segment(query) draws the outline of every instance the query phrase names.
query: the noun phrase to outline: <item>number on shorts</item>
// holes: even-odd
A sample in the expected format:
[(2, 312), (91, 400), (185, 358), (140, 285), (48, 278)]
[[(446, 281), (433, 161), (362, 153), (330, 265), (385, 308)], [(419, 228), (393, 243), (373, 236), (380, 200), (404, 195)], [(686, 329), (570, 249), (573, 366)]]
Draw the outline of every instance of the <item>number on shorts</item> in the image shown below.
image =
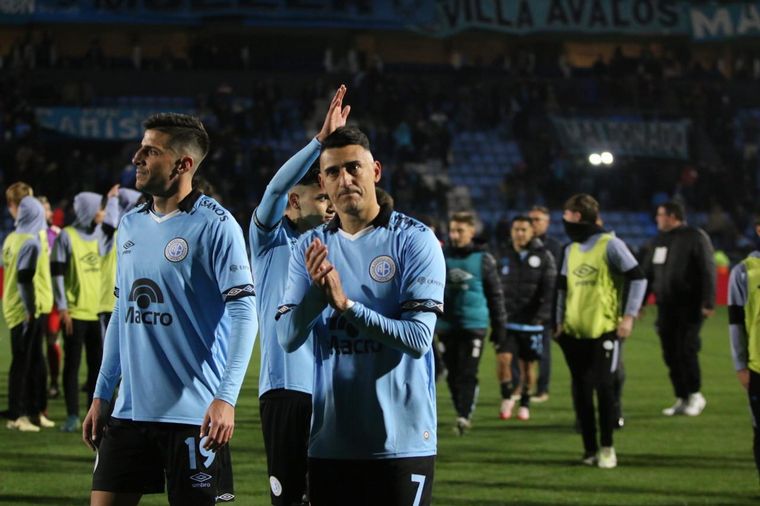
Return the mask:
[(539, 354), (543, 354), (543, 334), (535, 334), (531, 336), (531, 348), (535, 353)]
[(411, 474), (411, 481), (418, 484), (413, 506), (419, 506), (421, 501), (424, 485), (426, 478), (424, 475), (415, 474)]
[[(197, 465), (195, 449), (195, 437), (189, 437), (185, 440), (185, 444), (188, 446), (189, 468), (193, 470), (197, 469)], [(204, 448), (204, 444), (208, 437), (206, 436), (200, 440), (199, 447), (199, 451), (202, 456), (206, 458), (206, 459), (203, 463), (204, 468), (208, 468), (213, 462), (216, 454), (212, 451)]]

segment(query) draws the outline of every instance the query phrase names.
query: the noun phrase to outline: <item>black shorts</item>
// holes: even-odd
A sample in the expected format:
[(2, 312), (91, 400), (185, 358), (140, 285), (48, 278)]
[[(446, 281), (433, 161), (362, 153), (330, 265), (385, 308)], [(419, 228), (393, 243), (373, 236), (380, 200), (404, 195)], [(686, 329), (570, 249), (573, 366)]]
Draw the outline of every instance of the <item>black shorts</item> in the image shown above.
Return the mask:
[(369, 460), (346, 460), (309, 458), (310, 498), (312, 506), (427, 506), (431, 505), (435, 463), (435, 456)]
[(163, 493), (165, 479), (167, 484), (169, 504), (187, 506), (204, 506), (234, 500), (231, 459), (228, 444), (216, 452), (204, 450), (199, 435), (200, 427), (192, 425), (124, 420), (111, 417), (109, 421), (98, 449), (93, 476), (92, 490), (119, 493), (135, 493), (142, 494)]
[(504, 338), (496, 343), (496, 353), (510, 353), (525, 361), (539, 361), (543, 353), (543, 331), (523, 331), (507, 329)]
[(303, 500), (307, 490), (307, 456), (312, 408), (312, 396), (303, 392), (281, 389), (275, 389), (267, 392), (260, 397), (260, 414), (267, 459), (270, 493), (272, 504), (276, 506), (309, 503)]

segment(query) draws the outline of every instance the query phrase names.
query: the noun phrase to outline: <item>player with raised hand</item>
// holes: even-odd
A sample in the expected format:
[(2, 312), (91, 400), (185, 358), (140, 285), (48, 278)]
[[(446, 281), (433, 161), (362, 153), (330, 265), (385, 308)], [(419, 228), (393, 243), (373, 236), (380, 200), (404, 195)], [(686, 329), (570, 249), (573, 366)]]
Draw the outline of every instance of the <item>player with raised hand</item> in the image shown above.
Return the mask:
[(319, 156), (324, 139), (337, 128), (345, 124), (351, 107), (341, 105), (347, 89), (341, 84), (332, 99), (321, 130), (312, 140), (281, 167), (267, 186), (260, 204), (253, 212), (250, 228), (251, 264), (258, 292), (257, 305), (258, 314), (263, 315), (260, 332), (261, 362), (259, 381), (260, 412), (267, 462), (272, 505), (289, 506), (306, 502), (307, 449), (312, 408), (314, 354), (312, 347), (304, 346), (292, 353), (286, 353), (278, 344), (273, 317), (285, 291), (290, 256), (299, 235), (333, 218), (333, 211), (328, 196), (320, 187), (318, 177), (319, 168), (310, 169)]

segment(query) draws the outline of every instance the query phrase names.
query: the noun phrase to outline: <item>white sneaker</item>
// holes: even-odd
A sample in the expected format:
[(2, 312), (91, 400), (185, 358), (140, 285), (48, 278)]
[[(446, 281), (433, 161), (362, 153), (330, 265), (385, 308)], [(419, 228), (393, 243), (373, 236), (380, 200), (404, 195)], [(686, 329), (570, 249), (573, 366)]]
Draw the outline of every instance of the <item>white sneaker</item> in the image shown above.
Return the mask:
[(598, 462), (596, 454), (585, 454), (581, 460), (581, 464), (587, 466), (597, 466)]
[(456, 422), (455, 430), (457, 431), (460, 436), (465, 434), (472, 426), (471, 422), (469, 419), (462, 417), (457, 417)]
[(43, 428), (51, 428), (55, 427), (55, 422), (54, 422), (46, 417), (43, 413), (40, 413), (39, 416), (38, 421), (38, 425)]
[(501, 403), (500, 409), (499, 418), (503, 420), (509, 420), (512, 416), (512, 411), (516, 400), (510, 399), (504, 399)]
[(684, 410), (684, 414), (691, 416), (699, 416), (704, 409), (706, 405), (706, 400), (703, 395), (699, 392), (690, 395), (686, 406)]
[(41, 428), (31, 423), (28, 416), (22, 416), (13, 421), (8, 421), (6, 424), (6, 428), (13, 430), (17, 430), (23, 432), (39, 432)]
[(530, 412), (528, 407), (522, 406), (518, 409), (517, 418), (520, 420), (525, 421), (529, 420), (530, 416)]
[(662, 409), (662, 414), (666, 416), (671, 416), (680, 415), (684, 414), (687, 404), (682, 398), (677, 398), (677, 399), (674, 405), (668, 408)]
[(617, 460), (615, 451), (614, 447), (602, 447), (599, 452), (598, 457), (598, 467), (604, 469), (611, 469), (617, 467)]

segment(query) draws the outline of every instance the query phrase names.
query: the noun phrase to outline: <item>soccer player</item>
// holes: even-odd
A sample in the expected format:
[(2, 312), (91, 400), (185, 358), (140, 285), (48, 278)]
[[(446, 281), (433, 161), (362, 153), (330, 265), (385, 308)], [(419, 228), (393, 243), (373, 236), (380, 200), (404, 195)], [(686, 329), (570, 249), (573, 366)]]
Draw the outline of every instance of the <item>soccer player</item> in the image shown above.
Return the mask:
[[(753, 449), (756, 466), (760, 475), (760, 324), (760, 298), (755, 287), (760, 286), (760, 251), (755, 250), (731, 270), (729, 282), (729, 328), (731, 348), (734, 366), (739, 382), (748, 393), (754, 434)], [(760, 216), (756, 216), (754, 226), (756, 234), (760, 237)]]
[(251, 264), (259, 295), (256, 302), (258, 314), (263, 315), (260, 332), (261, 362), (259, 381), (260, 414), (266, 451), (271, 501), (274, 506), (288, 506), (303, 503), (306, 492), (307, 452), (311, 416), (314, 363), (313, 349), (309, 346), (303, 346), (292, 353), (286, 353), (277, 341), (274, 317), (284, 294), (287, 277), (289, 258), (299, 236), (318, 225), (329, 221), (334, 215), (328, 196), (320, 187), (318, 179), (319, 165), (309, 170), (319, 156), (322, 141), (339, 126), (344, 126), (351, 106), (341, 107), (347, 89), (341, 85), (333, 98), (321, 130), (311, 142), (283, 165), (267, 186), (259, 206), (254, 210), (250, 226)]
[[(233, 433), (235, 404), (250, 357), (257, 326), (251, 275), (242, 231), (230, 213), (214, 200), (192, 190), (192, 176), (208, 152), (209, 138), (198, 118), (174, 113), (152, 115), (146, 120), (143, 140), (132, 160), (136, 167), (136, 187), (153, 198), (122, 217), (117, 240), (117, 299), (105, 338), (103, 359), (93, 402), (83, 424), (82, 437), (86, 444), (97, 451), (91, 498), (92, 506), (137, 505), (143, 493), (163, 493), (165, 479), (170, 505), (209, 505), (233, 499), (229, 443)], [(121, 384), (113, 413), (107, 421), (108, 403), (120, 378)]]
[[(551, 214), (547, 207), (535, 204), (528, 213), (536, 236), (553, 257), (555, 267), (561, 265), (563, 248), (561, 242), (555, 238), (547, 235), (551, 220)], [(552, 336), (554, 325), (553, 319), (555, 314), (554, 295), (552, 295), (552, 312), (550, 325), (545, 326), (543, 345), (543, 349), (539, 363), (539, 372), (536, 384), (536, 391), (532, 401), (538, 403), (547, 401), (549, 397), (549, 388), (551, 376), (551, 358)]]
[(68, 417), (60, 430), (67, 432), (76, 432), (79, 428), (79, 371), (83, 344), (86, 351), (88, 373), (87, 378), (88, 403), (91, 401), (102, 357), (102, 341), (98, 319), (98, 311), (101, 277), (101, 262), (100, 247), (102, 233), (99, 226), (104, 215), (101, 209), (102, 195), (91, 192), (81, 192), (75, 196), (73, 205), (76, 218), (74, 223), (64, 228), (57, 238), (52, 254), (51, 265), (55, 302), (58, 308), (64, 332), (64, 356), (63, 385)]
[(357, 128), (341, 127), (325, 139), (320, 157), (320, 181), (337, 212), (334, 220), (303, 235), (291, 257), (287, 286), (276, 324), (279, 343), (290, 353), (305, 344), (312, 329), (315, 364), (312, 425), (309, 447), (309, 483), (311, 505), (430, 505), (436, 449), (436, 421), (435, 374), (431, 346), (437, 314), (441, 314), (445, 279), (445, 264), (439, 242), (427, 226), (376, 202), (375, 186), (382, 174), (381, 164), (373, 158), (367, 137)]
[(4, 285), (3, 290), (3, 314), (7, 326), (10, 331), (12, 359), (9, 375), (8, 403), (9, 407), (7, 428), (27, 432), (38, 432), (40, 426), (51, 427), (55, 424), (44, 415), (47, 405), (46, 381), (47, 377), (42, 348), (44, 316), (50, 313), (53, 302), (44, 208), (40, 202), (32, 196), (32, 188), (24, 182), (16, 182), (6, 189), (6, 198), (10, 214), (15, 219), (16, 227), (6, 238), (3, 244)]
[(666, 416), (682, 415), (699, 416), (706, 405), (706, 400), (701, 391), (701, 376), (698, 355), (701, 345), (700, 332), (704, 319), (714, 314), (716, 279), (713, 247), (707, 234), (698, 228), (687, 225), (683, 206), (679, 202), (671, 201), (658, 206), (656, 213), (658, 233), (643, 264), (649, 281), (651, 291), (655, 293), (658, 312), (656, 328), (660, 338), (664, 358), (676, 398), (675, 403), (661, 412)]
[(455, 427), (460, 436), (471, 428), (471, 415), (476, 403), (478, 384), (478, 369), (485, 337), (490, 323), (492, 340), (499, 341), (503, 339), (507, 319), (504, 307), (504, 300), (495, 258), (481, 245), (474, 242), (476, 217), (473, 212), (453, 213), (449, 225), (450, 246), (444, 249), (447, 277), (444, 300), (445, 312), (437, 321), (438, 336), (444, 347), (443, 359), (448, 371), (447, 380), (457, 415)]
[[(581, 463), (607, 469), (617, 467), (617, 459), (613, 444), (613, 430), (616, 424), (615, 408), (614, 376), (618, 366), (621, 342), (631, 335), (634, 318), (638, 313), (646, 290), (646, 279), (642, 270), (624, 242), (597, 225), (600, 204), (589, 194), (575, 194), (565, 203), (563, 218), (565, 229), (572, 242), (566, 247), (558, 285), (557, 316), (557, 337), (569, 367), (573, 383), (576, 416), (580, 421), (585, 452)], [(595, 390), (598, 402), (600, 441), (597, 441), (597, 426), (594, 411), (594, 394)], [(628, 292), (627, 300), (623, 303), (623, 294)]]
[(511, 399), (515, 386), (511, 377), (513, 355), (518, 357), (522, 387), (517, 418), (526, 421), (530, 418), (530, 389), (533, 377), (532, 364), (541, 359), (544, 350), (543, 339), (545, 327), (550, 325), (556, 277), (556, 269), (553, 256), (535, 235), (528, 216), (517, 216), (512, 219), (510, 234), (511, 242), (500, 259), (502, 288), (509, 321), (506, 326), (507, 330), (501, 341), (495, 340), (497, 355), (497, 372), (501, 390), (502, 400), (500, 408), (500, 419), (511, 419), (515, 401)]

